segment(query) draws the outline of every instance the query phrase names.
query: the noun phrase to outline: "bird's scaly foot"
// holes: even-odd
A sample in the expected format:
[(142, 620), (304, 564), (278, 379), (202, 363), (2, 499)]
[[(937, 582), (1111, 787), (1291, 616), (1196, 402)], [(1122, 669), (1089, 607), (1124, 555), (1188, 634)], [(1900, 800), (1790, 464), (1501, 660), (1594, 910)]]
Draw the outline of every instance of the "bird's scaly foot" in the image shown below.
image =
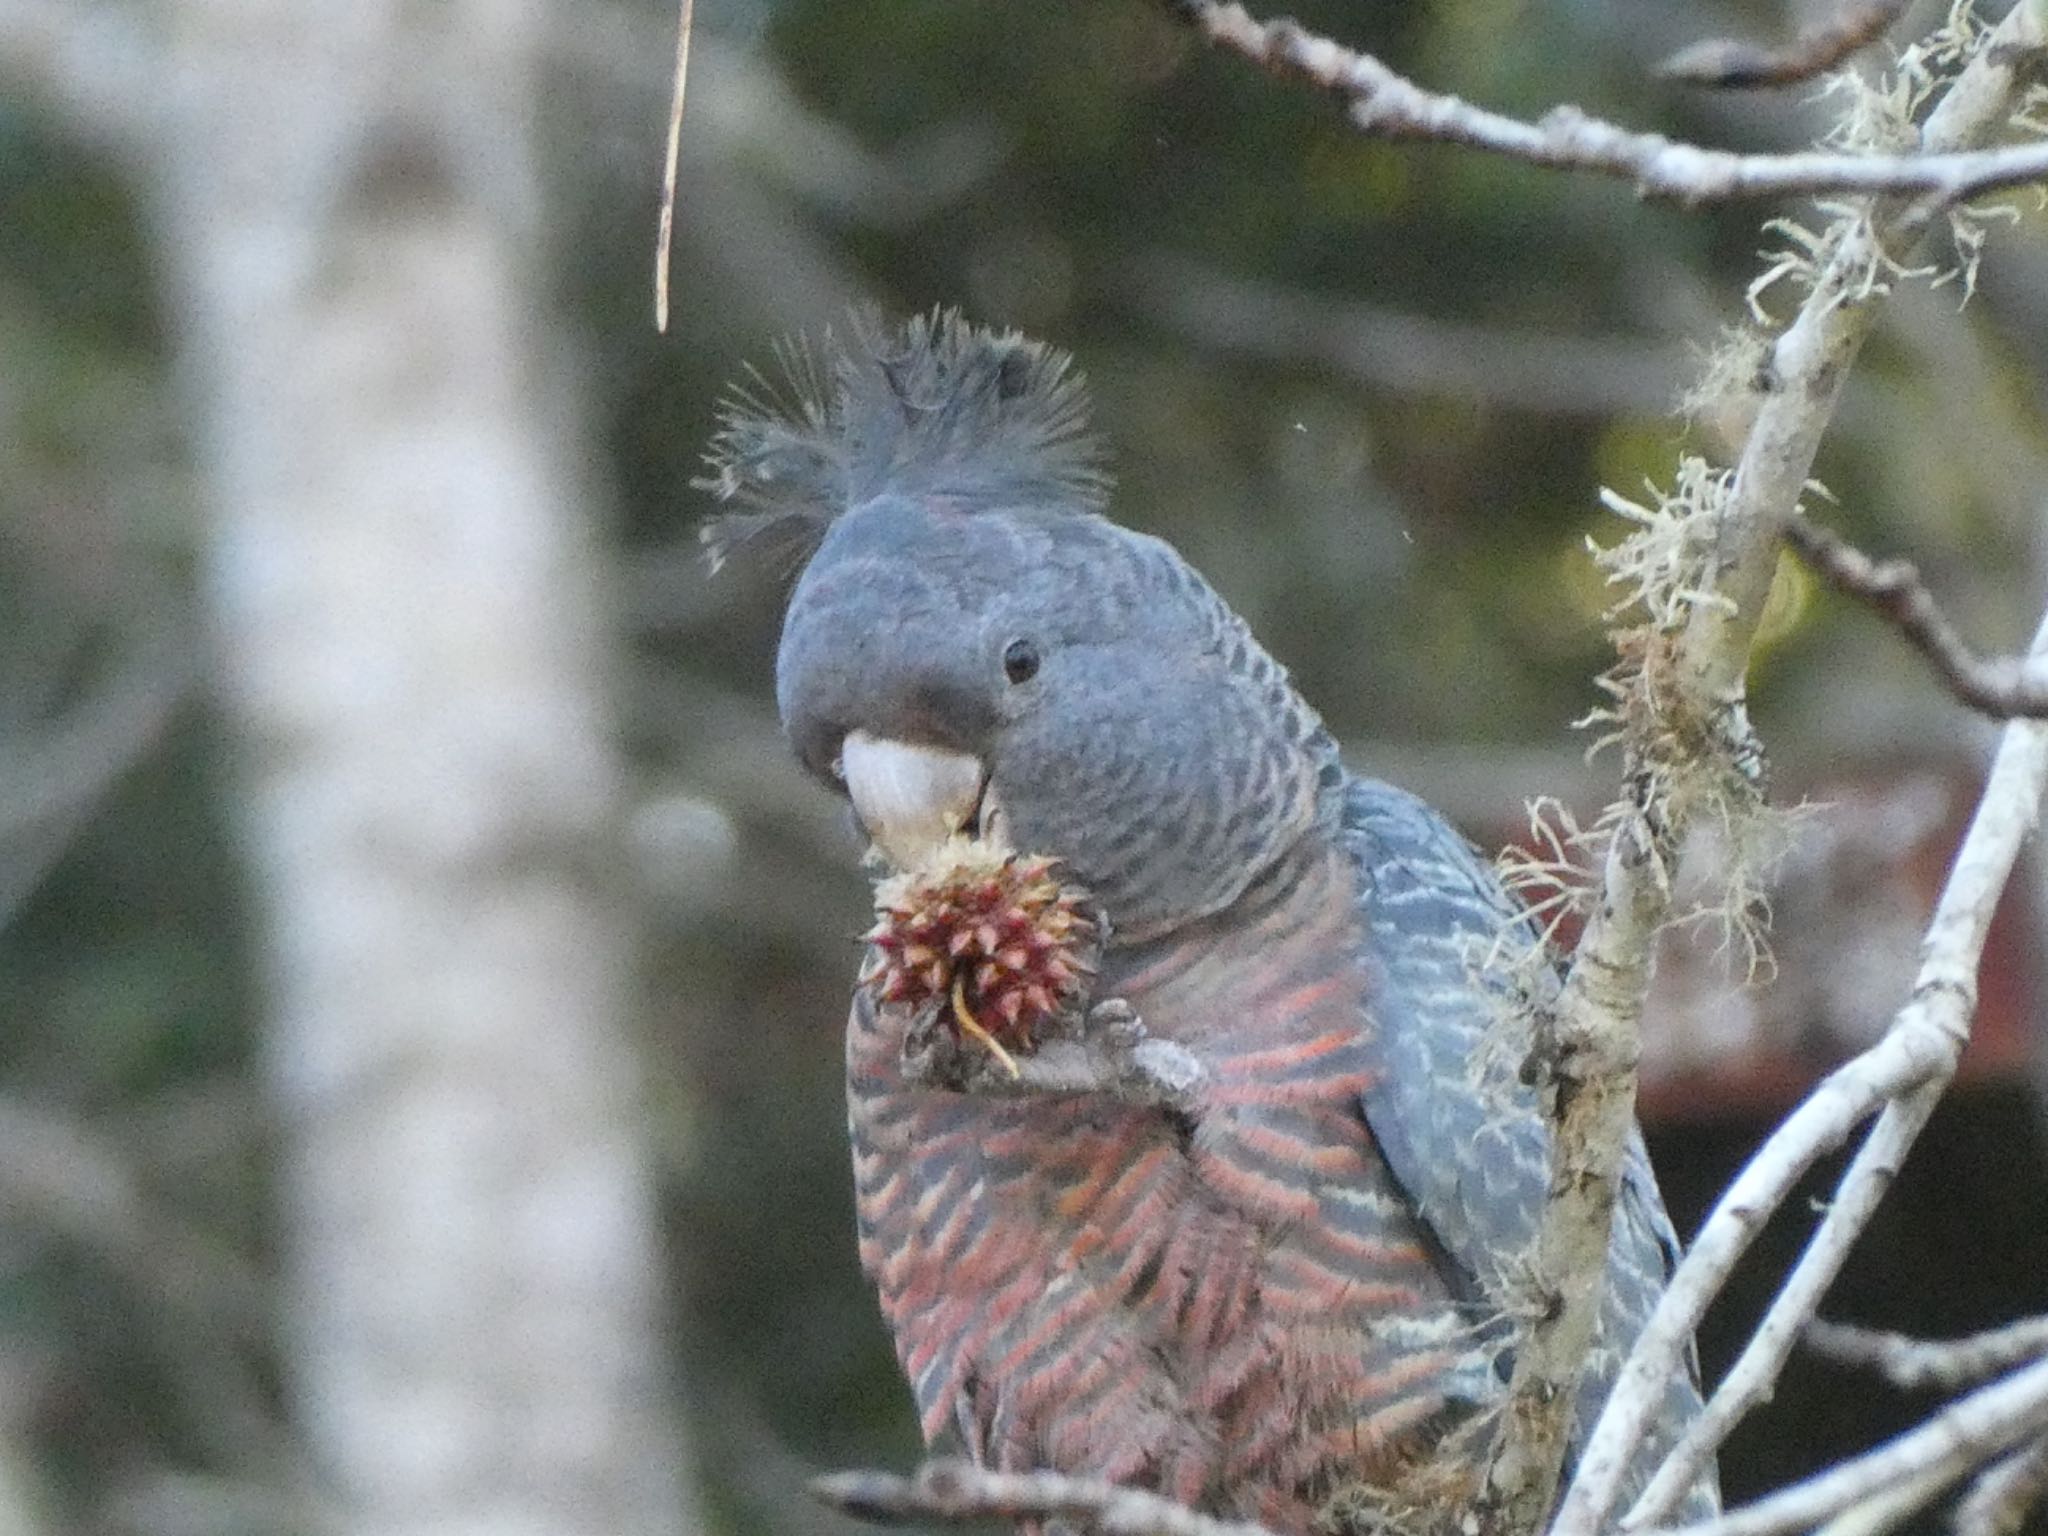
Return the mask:
[(1137, 1013), (1123, 999), (1109, 998), (1074, 1013), (1046, 1031), (1031, 1054), (1001, 1057), (955, 1031), (944, 1008), (935, 1002), (919, 1010), (905, 1029), (903, 1075), (911, 1084), (950, 1091), (1014, 1097), (1038, 1094), (1106, 1094), (1131, 1105), (1188, 1111), (1208, 1074), (1194, 1054), (1174, 1042), (1149, 1037)]

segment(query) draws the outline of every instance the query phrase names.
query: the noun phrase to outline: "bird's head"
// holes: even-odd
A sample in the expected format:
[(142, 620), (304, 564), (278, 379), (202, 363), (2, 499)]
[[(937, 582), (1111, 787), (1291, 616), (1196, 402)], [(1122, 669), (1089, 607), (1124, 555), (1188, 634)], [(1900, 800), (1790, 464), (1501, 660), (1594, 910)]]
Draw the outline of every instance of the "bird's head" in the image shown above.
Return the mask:
[(1321, 726), (1220, 598), (1166, 543), (1116, 526), (1097, 513), (1106, 491), (1085, 426), (1081, 386), (1060, 354), (940, 316), (887, 335), (869, 327), (831, 361), (833, 390), (769, 414), (750, 404), (730, 415), (717, 458), (719, 487), (771, 516), (806, 516), (823, 532), (789, 602), (777, 662), (777, 698), (786, 732), (807, 769), (850, 799), (863, 825), (889, 860), (905, 867), (960, 830), (1054, 858), (1105, 910), (1118, 941), (1140, 941), (1227, 906), (1307, 830), (1336, 768)]

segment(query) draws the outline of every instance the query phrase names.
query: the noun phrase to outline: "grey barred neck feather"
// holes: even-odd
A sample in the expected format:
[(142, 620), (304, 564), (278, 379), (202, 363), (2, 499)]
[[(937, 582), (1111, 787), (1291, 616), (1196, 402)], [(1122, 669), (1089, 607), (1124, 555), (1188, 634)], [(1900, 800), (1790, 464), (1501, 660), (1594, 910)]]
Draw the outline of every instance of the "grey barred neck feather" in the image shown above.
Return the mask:
[(757, 371), (729, 397), (707, 462), (714, 473), (697, 484), (740, 509), (707, 523), (702, 533), (715, 566), (759, 532), (794, 529), (814, 542), (834, 518), (882, 493), (925, 496), (963, 508), (1057, 505), (1079, 511), (1100, 510), (1109, 491), (1099, 443), (1089, 426), (1086, 384), (1067, 354), (1021, 335), (971, 325), (954, 310), (936, 310), (890, 328), (868, 313), (854, 316), (845, 339), (828, 332), (815, 347), (798, 340), (777, 350), (783, 378), (774, 380)]

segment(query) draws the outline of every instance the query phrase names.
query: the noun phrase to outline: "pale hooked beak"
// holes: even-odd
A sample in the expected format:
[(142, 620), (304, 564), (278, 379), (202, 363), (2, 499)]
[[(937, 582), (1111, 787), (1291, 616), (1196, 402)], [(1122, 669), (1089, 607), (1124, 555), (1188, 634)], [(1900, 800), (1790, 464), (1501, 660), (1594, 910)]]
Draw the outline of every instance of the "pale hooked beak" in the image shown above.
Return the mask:
[(984, 813), (985, 770), (980, 760), (964, 753), (880, 738), (858, 729), (845, 737), (838, 765), (857, 814), (876, 844), (897, 868), (907, 869), (923, 861), (947, 838), (964, 829), (975, 831), (978, 817)]

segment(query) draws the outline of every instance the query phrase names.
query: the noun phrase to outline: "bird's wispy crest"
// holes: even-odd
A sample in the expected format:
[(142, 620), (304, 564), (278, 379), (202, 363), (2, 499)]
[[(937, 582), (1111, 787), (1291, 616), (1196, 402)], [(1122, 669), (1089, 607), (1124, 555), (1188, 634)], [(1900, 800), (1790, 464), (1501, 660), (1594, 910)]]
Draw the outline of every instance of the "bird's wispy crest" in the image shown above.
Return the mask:
[(709, 521), (701, 531), (715, 569), (740, 544), (764, 532), (788, 532), (813, 543), (835, 517), (879, 495), (891, 493), (940, 499), (967, 509), (1028, 507), (1099, 511), (1109, 489), (1099, 443), (1090, 427), (1086, 384), (1068, 354), (1020, 335), (971, 325), (954, 310), (936, 310), (891, 327), (869, 312), (854, 316), (845, 341), (829, 330), (816, 345), (797, 339), (777, 348), (777, 377), (756, 369), (728, 395), (707, 461), (713, 473), (696, 483), (735, 509)]

